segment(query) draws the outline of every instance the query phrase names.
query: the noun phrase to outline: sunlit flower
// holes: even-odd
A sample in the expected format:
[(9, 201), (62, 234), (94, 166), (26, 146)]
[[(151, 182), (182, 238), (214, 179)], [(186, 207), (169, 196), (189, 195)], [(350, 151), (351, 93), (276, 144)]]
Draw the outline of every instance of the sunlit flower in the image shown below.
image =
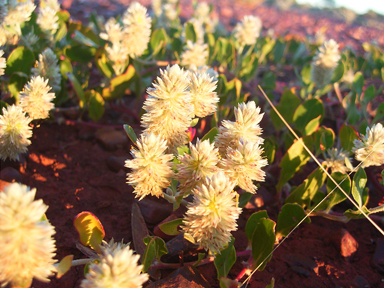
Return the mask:
[(8, 13), (6, 17), (5, 16), (4, 24), (10, 26), (16, 31), (17, 35), (21, 35), (21, 32), (20, 25), (27, 21), (29, 21), (32, 13), (35, 9), (36, 7), (33, 2), (34, 1), (27, 1), (23, 2), (17, 2), (13, 6), (9, 1), (8, 12)]
[(214, 148), (214, 144), (210, 144), (210, 140), (200, 141), (198, 138), (196, 144), (197, 145), (189, 144), (190, 150), (190, 154), (186, 153), (182, 155), (178, 156), (178, 160), (182, 163), (177, 165), (178, 173), (176, 178), (180, 183), (178, 188), (183, 194), (190, 193), (196, 186), (200, 185), (205, 181), (206, 177), (210, 177), (220, 171), (217, 165), (219, 161), (218, 150)]
[(132, 172), (127, 174), (127, 183), (134, 187), (134, 193), (136, 193), (136, 197), (140, 197), (140, 200), (148, 195), (152, 195), (158, 197), (162, 196), (163, 194), (162, 190), (170, 185), (172, 175), (173, 177), (172, 164), (170, 161), (175, 157), (171, 154), (165, 154), (165, 150), (167, 149), (167, 142), (160, 137), (153, 134), (142, 134), (141, 137), (136, 142), (138, 149), (133, 148), (131, 151), (133, 158), (132, 160), (126, 160), (125, 167), (131, 168)]
[(213, 91), (217, 88), (217, 81), (210, 77), (207, 73), (199, 74), (192, 73), (191, 77), (190, 86), (190, 90), (192, 98), (192, 102), (194, 106), (194, 112), (195, 116), (203, 118), (214, 113), (217, 109), (217, 103), (219, 102), (219, 98), (216, 92)]
[(4, 55), (4, 51), (2, 50), (0, 50), (0, 76), (3, 75), (4, 75), (4, 70), (6, 67), (6, 59), (3, 57), (2, 56)]
[(335, 69), (341, 57), (338, 49), (339, 47), (336, 41), (332, 40), (327, 41), (320, 47), (315, 56), (311, 65), (311, 78), (314, 83), (321, 87), (330, 83)]
[(371, 166), (380, 166), (384, 164), (384, 129), (382, 124), (378, 123), (378, 124), (373, 125), (371, 129), (368, 126), (366, 130), (366, 135), (361, 135), (361, 140), (354, 140), (354, 146), (352, 151), (355, 155), (356, 160), (364, 162), (362, 164), (363, 168)]
[(45, 79), (39, 76), (35, 76), (37, 77), (32, 77), (30, 81), (25, 85), (23, 91), (20, 92), (20, 105), (23, 109), (23, 111), (27, 113), (31, 119), (44, 119), (49, 117), (49, 112), (55, 105), (51, 102), (55, 97), (55, 93), (48, 93), (52, 88), (48, 84), (48, 79)]
[(191, 64), (189, 67), (188, 71), (190, 72), (188, 76), (192, 77), (192, 74), (195, 73), (201, 74), (206, 73), (210, 76), (209, 77), (213, 78), (214, 81), (218, 81), (218, 77), (219, 75), (212, 67), (208, 66), (202, 66), (198, 67), (194, 64)]
[(181, 65), (182, 65), (188, 68), (188, 67), (192, 65), (192, 64), (197, 66), (198, 67), (203, 66), (206, 64), (208, 57), (208, 45), (206, 44), (194, 43), (191, 41), (187, 41), (186, 49), (185, 50), (181, 55)]
[(265, 172), (260, 169), (269, 164), (268, 163), (267, 159), (261, 156), (263, 150), (261, 147), (261, 141), (253, 142), (245, 142), (240, 140), (236, 148), (228, 147), (226, 158), (222, 159), (219, 166), (224, 170), (229, 179), (237, 184), (241, 188), (250, 193), (256, 193), (257, 187), (253, 183), (253, 181), (264, 181), (265, 177)]
[(162, 4), (162, 0), (152, 0), (152, 5), (151, 3), (152, 8), (152, 12), (153, 11), (155, 16), (158, 17), (160, 16), (162, 12), (162, 7), (161, 9)]
[(143, 108), (146, 112), (142, 117), (142, 126), (146, 128), (146, 132), (162, 136), (167, 142), (170, 151), (175, 152), (176, 148), (188, 142), (187, 131), (191, 123), (193, 111), (193, 105), (191, 101), (191, 95), (188, 90), (189, 78), (187, 73), (176, 64), (171, 67), (168, 66), (165, 70), (160, 70), (161, 77), (157, 77), (157, 83), (153, 82), (153, 88), (148, 88), (147, 92), (149, 96), (144, 103)]
[(262, 28), (262, 23), (259, 17), (251, 16), (253, 15), (249, 15), (244, 17), (242, 21), (243, 22), (237, 23), (237, 24), (234, 29), (234, 35), (236, 39), (237, 39), (241, 46), (255, 44), (257, 39), (260, 35), (260, 32)]
[(231, 231), (237, 230), (237, 220), (242, 210), (238, 206), (236, 198), (237, 194), (233, 191), (234, 183), (228, 180), (224, 173), (220, 172), (211, 177), (206, 179), (205, 183), (195, 189), (193, 202), (188, 204), (186, 215), (183, 221), (184, 225), (182, 228), (184, 232), (192, 236), (200, 246), (207, 250), (209, 249), (212, 253), (218, 253), (231, 241)]
[(129, 7), (122, 17), (122, 20), (124, 24), (124, 28), (125, 38), (123, 39), (124, 43), (128, 49), (129, 55), (134, 58), (142, 55), (147, 48), (150, 39), (151, 31), (151, 18), (147, 14), (147, 9), (143, 6), (137, 2), (133, 2)]
[(57, 0), (41, 0), (40, 3), (40, 7), (43, 8), (48, 7), (54, 11), (57, 12), (61, 11), (60, 10), (60, 5)]
[(4, 160), (9, 157), (12, 160), (19, 160), (19, 154), (27, 152), (27, 146), (31, 144), (31, 142), (28, 138), (32, 137), (32, 131), (29, 125), (31, 119), (25, 115), (21, 107), (12, 105), (2, 109), (3, 115), (0, 115), (0, 158)]
[(46, 7), (42, 9), (40, 9), (38, 17), (36, 21), (37, 23), (40, 27), (43, 32), (51, 39), (53, 39), (53, 35), (55, 34), (59, 27), (58, 21), (59, 19), (57, 15), (56, 16), (56, 11), (50, 8), (50, 7)]
[(193, 14), (193, 17), (199, 20), (204, 23), (205, 22), (209, 20), (210, 16), (210, 9), (209, 5), (205, 2), (200, 2), (198, 3), (197, 4), (195, 10)]
[(133, 250), (130, 249), (129, 246), (118, 243), (113, 249), (106, 247), (102, 247), (102, 255), (99, 263), (91, 263), (89, 266), (89, 270), (86, 275), (86, 279), (82, 280), (81, 287), (84, 288), (124, 288), (128, 287), (133, 288), (140, 288), (148, 280), (149, 276), (145, 273), (141, 273), (143, 266), (137, 263), (140, 257), (138, 254), (133, 254)]
[(256, 106), (255, 101), (250, 101), (247, 103), (238, 104), (238, 108), (235, 107), (234, 112), (236, 120), (235, 122), (224, 120), (222, 121), (222, 125), (219, 129), (219, 133), (215, 139), (215, 144), (219, 149), (220, 155), (225, 156), (227, 151), (227, 147), (236, 148), (240, 140), (251, 142), (255, 143), (264, 140), (259, 136), (263, 130), (259, 125), (264, 113), (260, 113), (260, 108)]
[(118, 23), (114, 17), (110, 17), (112, 18), (109, 18), (104, 27), (105, 28), (105, 32), (100, 33), (100, 37), (106, 41), (110, 41), (113, 45), (118, 44), (119, 44), (123, 41), (124, 37), (123, 27)]
[(0, 282), (7, 283), (11, 283), (12, 287), (29, 287), (34, 278), (44, 282), (49, 282), (48, 277), (52, 275), (56, 270), (53, 264), (57, 261), (53, 259), (56, 249), (54, 240), (52, 237), (55, 232), (54, 227), (46, 220), (42, 220), (48, 208), (41, 199), (34, 201), (36, 189), (30, 190), (27, 186), (16, 183), (12, 183), (4, 188), (4, 192), (0, 192), (0, 236), (1, 240), (0, 251)]
[(50, 48), (46, 48), (39, 56), (39, 61), (36, 61), (35, 67), (31, 71), (34, 76), (40, 76), (48, 80), (48, 84), (52, 87), (55, 92), (59, 92), (61, 89), (61, 77), (60, 68), (58, 64), (58, 59), (54, 53)]
[(350, 170), (346, 167), (345, 163), (346, 157), (350, 161), (348, 154), (342, 149), (332, 148), (327, 150), (328, 158), (325, 159), (324, 164), (329, 168), (330, 168), (332, 173), (337, 172), (339, 172), (345, 174)]

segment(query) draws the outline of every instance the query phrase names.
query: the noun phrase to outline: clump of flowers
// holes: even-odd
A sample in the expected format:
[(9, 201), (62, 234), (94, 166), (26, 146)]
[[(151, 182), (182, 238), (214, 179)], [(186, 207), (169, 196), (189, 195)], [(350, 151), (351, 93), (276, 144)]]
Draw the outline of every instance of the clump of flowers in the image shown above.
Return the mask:
[(332, 148), (327, 150), (328, 158), (325, 159), (324, 164), (329, 168), (330, 168), (332, 173), (337, 172), (339, 172), (345, 174), (350, 170), (346, 167), (345, 163), (346, 157), (349, 160), (348, 154), (342, 149)]
[(39, 76), (36, 76), (31, 79), (24, 87), (23, 91), (20, 94), (20, 105), (23, 109), (23, 111), (27, 112), (29, 116), (32, 120), (37, 119), (44, 119), (49, 117), (49, 112), (55, 105), (51, 102), (55, 97), (55, 93), (48, 93), (52, 88), (48, 84), (48, 79), (45, 79)]
[(355, 155), (356, 160), (364, 162), (362, 164), (363, 168), (371, 166), (380, 166), (384, 164), (384, 129), (382, 124), (379, 123), (372, 126), (372, 128), (367, 127), (366, 131), (366, 135), (361, 135), (361, 140), (354, 140), (354, 146), (352, 151)]
[(339, 47), (338, 43), (332, 39), (327, 41), (320, 47), (315, 56), (311, 65), (311, 78), (313, 82), (320, 87), (322, 87), (330, 83), (335, 69), (338, 64), (339, 59), (340, 61)]
[(48, 7), (42, 8), (40, 6), (39, 14), (37, 19), (37, 23), (40, 27), (41, 29), (50, 41), (53, 41), (53, 35), (55, 34), (59, 27), (58, 21), (59, 19), (57, 15), (56, 16), (56, 11), (51, 8), (47, 6)]
[(46, 48), (39, 56), (39, 60), (35, 62), (35, 67), (31, 71), (34, 76), (40, 76), (46, 79), (48, 79), (48, 83), (52, 88), (55, 92), (60, 92), (61, 88), (61, 77), (60, 68), (58, 64), (58, 59), (54, 53), (50, 48)]
[(244, 16), (242, 22), (238, 23), (237, 24), (234, 29), (234, 35), (237, 40), (240, 44), (240, 46), (251, 45), (255, 44), (257, 39), (260, 35), (260, 34), (262, 27), (262, 23), (259, 17), (251, 16), (253, 15)]
[(195, 189), (194, 194), (193, 202), (188, 204), (188, 210), (184, 219), (183, 231), (192, 236), (201, 247), (214, 253), (218, 253), (231, 241), (231, 231), (237, 230), (237, 220), (242, 210), (238, 206), (236, 198), (236, 194), (233, 190), (235, 184), (232, 182), (222, 172), (214, 175), (210, 178), (206, 179), (205, 183)]
[(208, 45), (206, 44), (194, 43), (191, 41), (187, 41), (187, 46), (186, 44), (185, 50), (181, 55), (181, 65), (186, 66), (184, 67), (188, 68), (192, 65), (196, 65), (198, 67), (203, 66), (206, 64), (208, 57)]
[(27, 116), (25, 114), (20, 106), (12, 105), (2, 109), (3, 115), (0, 115), (0, 158), (3, 160), (9, 158), (12, 160), (19, 160), (19, 154), (27, 152), (27, 147), (32, 143), (29, 139), (32, 135), (32, 129), (29, 125), (31, 119)]
[(3, 75), (4, 75), (4, 70), (6, 67), (6, 59), (3, 57), (2, 56), (4, 55), (4, 51), (2, 50), (0, 50), (0, 76)]
[(142, 134), (140, 139), (137, 140), (137, 145), (138, 149), (133, 148), (131, 152), (133, 159), (125, 161), (125, 166), (132, 169), (132, 173), (129, 173), (127, 179), (128, 183), (134, 187), (134, 194), (141, 199), (148, 195), (159, 197), (163, 195), (162, 189), (167, 188), (170, 184), (173, 173), (171, 160), (175, 157), (171, 154), (165, 154), (167, 147), (167, 142), (160, 137), (153, 134)]
[(52, 275), (56, 270), (53, 264), (57, 261), (53, 259), (56, 249), (54, 240), (52, 237), (55, 233), (54, 227), (46, 220), (42, 220), (48, 208), (41, 199), (35, 200), (36, 189), (29, 189), (29, 187), (17, 183), (13, 183), (4, 188), (4, 192), (0, 193), (0, 237), (2, 240), (2, 245), (0, 245), (0, 281), (4, 284), (10, 283), (14, 287), (28, 287), (31, 285), (33, 278), (45, 282), (49, 281), (48, 277)]
[(102, 247), (102, 253), (101, 257), (97, 263), (91, 263), (89, 266), (89, 270), (81, 284), (81, 288), (94, 288), (125, 287), (140, 288), (149, 278), (148, 274), (141, 272), (143, 266), (137, 264), (140, 257), (140, 255), (134, 255), (132, 250), (128, 246), (121, 243), (117, 243), (111, 247)]

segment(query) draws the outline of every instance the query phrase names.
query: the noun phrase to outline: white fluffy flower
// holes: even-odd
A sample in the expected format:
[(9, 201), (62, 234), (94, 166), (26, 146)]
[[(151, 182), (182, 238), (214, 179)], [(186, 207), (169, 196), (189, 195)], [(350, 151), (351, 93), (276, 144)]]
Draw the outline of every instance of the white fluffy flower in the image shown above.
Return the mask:
[(173, 177), (172, 164), (170, 161), (175, 157), (171, 154), (165, 154), (165, 150), (167, 149), (167, 142), (160, 137), (153, 134), (142, 134), (140, 139), (137, 140), (137, 149), (132, 148), (131, 153), (134, 159), (125, 161), (125, 167), (131, 168), (132, 172), (127, 174), (127, 183), (134, 187), (134, 193), (136, 193), (136, 197), (140, 197), (140, 200), (149, 194), (158, 197), (163, 196), (162, 190), (170, 185), (171, 179)]
[(187, 43), (185, 50), (181, 55), (181, 65), (186, 66), (184, 67), (189, 68), (192, 64), (197, 66), (198, 67), (206, 65), (206, 64), (208, 57), (208, 46), (207, 44), (197, 43), (192, 43), (194, 42), (188, 40)]
[(157, 82), (153, 83), (153, 88), (148, 88), (147, 92), (149, 96), (144, 103), (143, 108), (146, 112), (142, 117), (142, 126), (146, 128), (146, 132), (162, 136), (167, 142), (170, 151), (175, 152), (176, 148), (186, 143), (188, 139), (187, 131), (191, 123), (193, 111), (193, 105), (191, 101), (191, 95), (188, 90), (189, 78), (187, 73), (176, 64), (171, 67), (168, 66), (165, 70), (160, 70), (161, 77), (157, 77)]
[(195, 10), (193, 14), (193, 17), (198, 19), (199, 20), (204, 23), (205, 22), (209, 20), (210, 16), (210, 9), (209, 5), (205, 2), (201, 2), (197, 3)]
[(151, 18), (147, 14), (147, 9), (143, 6), (137, 2), (132, 3), (124, 14), (122, 20), (124, 24), (124, 34), (125, 32), (124, 44), (128, 49), (129, 55), (134, 58), (142, 55), (147, 48), (150, 39), (151, 31)]
[(28, 138), (32, 136), (32, 129), (29, 125), (31, 119), (25, 115), (21, 107), (12, 105), (2, 109), (3, 115), (0, 115), (0, 158), (4, 160), (9, 157), (12, 160), (19, 160), (19, 154), (27, 152), (27, 146), (31, 144), (31, 142)]
[(337, 148), (327, 149), (328, 158), (325, 159), (324, 164), (328, 167), (326, 168), (330, 168), (332, 173), (337, 172), (339, 172), (345, 174), (349, 171), (345, 164), (345, 160), (347, 157), (349, 161), (350, 160), (346, 152), (342, 149), (338, 150)]
[(29, 117), (32, 119), (44, 119), (49, 117), (49, 112), (55, 105), (51, 102), (55, 97), (55, 93), (48, 93), (52, 88), (48, 84), (48, 79), (45, 79), (39, 76), (35, 76), (37, 77), (32, 77), (30, 81), (25, 85), (23, 91), (20, 92), (20, 105), (23, 109), (23, 111), (28, 113)]
[(48, 80), (48, 84), (52, 87), (55, 92), (59, 92), (61, 89), (61, 77), (60, 68), (58, 64), (58, 59), (54, 53), (50, 48), (46, 48), (39, 56), (39, 61), (36, 60), (35, 67), (30, 70), (34, 76), (40, 76)]
[(220, 171), (217, 165), (219, 161), (218, 150), (214, 148), (214, 144), (210, 144), (209, 140), (201, 141), (198, 138), (196, 144), (197, 145), (189, 144), (190, 148), (190, 154), (186, 153), (182, 155), (178, 156), (178, 160), (182, 163), (177, 165), (178, 173), (176, 178), (180, 183), (178, 188), (183, 194), (190, 193), (195, 187), (201, 185), (205, 181), (206, 177), (210, 177)]
[[(222, 125), (219, 129), (219, 133), (215, 139), (215, 145), (219, 148), (220, 156), (225, 157), (227, 151), (227, 147), (236, 148), (241, 138), (244, 141), (253, 142), (264, 141), (259, 135), (261, 134), (262, 130), (259, 124), (264, 114), (265, 113), (260, 113), (260, 108), (256, 107), (256, 103), (254, 101), (250, 101), (247, 103), (242, 103), (238, 105), (238, 108), (235, 107), (234, 112), (236, 120), (235, 122), (223, 120)], [(262, 144), (263, 142), (259, 143)]]
[(361, 140), (354, 140), (354, 146), (352, 150), (355, 154), (355, 158), (359, 161), (363, 161), (362, 167), (376, 166), (380, 166), (384, 164), (384, 129), (382, 124), (378, 123), (378, 124), (373, 125), (371, 129), (368, 126), (366, 130), (366, 135), (361, 135)]
[(205, 183), (195, 189), (193, 202), (188, 204), (188, 210), (183, 221), (184, 225), (182, 229), (194, 238), (197, 243), (202, 247), (207, 250), (209, 249), (212, 253), (218, 253), (231, 241), (231, 231), (237, 230), (237, 220), (242, 210), (238, 206), (236, 198), (237, 193), (233, 191), (234, 185), (221, 171), (210, 178), (206, 179)]
[(34, 50), (33, 47), (37, 42), (39, 39), (39, 37), (32, 31), (26, 34), (27, 35), (22, 35), (20, 40), (23, 45), (26, 46), (32, 51)]
[(3, 75), (4, 75), (4, 70), (6, 67), (6, 59), (3, 57), (2, 56), (4, 55), (4, 51), (2, 50), (0, 50), (0, 76)]
[(38, 17), (36, 22), (40, 27), (43, 32), (48, 36), (51, 37), (55, 34), (59, 27), (58, 21), (59, 19), (57, 15), (56, 16), (56, 11), (47, 6), (46, 8), (40, 9)]
[(9, 10), (7, 16), (5, 17), (4, 24), (10, 26), (16, 30), (17, 34), (17, 35), (21, 35), (21, 32), (20, 25), (25, 22), (30, 20), (31, 15), (33, 11), (34, 11), (36, 7), (33, 2), (34, 1), (27, 1), (25, 2), (15, 3), (15, 5), (9, 3)]
[(216, 92), (213, 91), (217, 88), (217, 82), (206, 73), (200, 74), (192, 73), (191, 77), (190, 86), (190, 90), (192, 98), (192, 102), (194, 106), (194, 112), (195, 116), (202, 118), (212, 114), (217, 110), (217, 103), (219, 102), (219, 98)]
[(237, 24), (234, 29), (234, 35), (236, 39), (237, 39), (241, 46), (255, 44), (257, 39), (260, 35), (260, 32), (262, 28), (262, 23), (259, 17), (251, 16), (253, 15), (249, 15), (244, 17), (242, 21), (243, 22), (237, 23)]
[(113, 249), (107, 248), (102, 248), (102, 255), (99, 263), (91, 263), (89, 267), (89, 271), (86, 275), (86, 279), (83, 280), (81, 284), (81, 288), (140, 288), (149, 278), (148, 274), (141, 272), (143, 266), (137, 263), (141, 255), (134, 255), (132, 250), (128, 246), (117, 243)]
[(185, 39), (185, 29), (188, 23), (192, 23), (194, 28), (195, 34), (196, 32), (197, 43), (204, 43), (204, 38), (205, 32), (203, 27), (203, 23), (199, 20), (195, 18), (191, 18), (186, 22), (184, 24), (182, 34), (182, 38)]
[(206, 73), (210, 76), (208, 77), (212, 77), (214, 81), (218, 81), (218, 76), (219, 76), (218, 72), (213, 69), (212, 67), (208, 66), (202, 66), (198, 67), (194, 64), (191, 64), (188, 70), (190, 72), (189, 75), (191, 78), (193, 73), (197, 73), (201, 74)]
[(43, 8), (48, 7), (54, 11), (57, 12), (61, 11), (60, 10), (60, 5), (57, 0), (41, 0), (40, 3), (40, 7)]
[(338, 50), (339, 46), (335, 40), (331, 39), (331, 40), (327, 41), (320, 47), (315, 56), (311, 65), (311, 78), (314, 83), (316, 83), (320, 88), (330, 83), (335, 69), (341, 57)]
[(219, 166), (223, 169), (231, 181), (235, 182), (239, 187), (250, 193), (256, 193), (257, 187), (253, 183), (253, 181), (264, 181), (265, 177), (265, 172), (261, 168), (268, 165), (268, 161), (261, 156), (263, 150), (261, 147), (261, 141), (253, 142), (244, 142), (240, 140), (236, 148), (228, 147), (226, 155), (226, 158), (222, 159)]
[(49, 281), (48, 277), (52, 275), (56, 270), (53, 264), (57, 261), (53, 259), (56, 249), (54, 240), (52, 237), (55, 232), (54, 228), (47, 220), (43, 220), (44, 214), (48, 208), (41, 199), (34, 201), (36, 189), (29, 190), (29, 187), (16, 183), (12, 183), (4, 188), (4, 192), (0, 193), (0, 237), (1, 241), (0, 250), (0, 282), (7, 283), (11, 283), (12, 287), (29, 287), (34, 278), (45, 282)]
[(100, 37), (106, 41), (110, 41), (113, 45), (116, 44), (120, 43), (123, 41), (124, 37), (123, 27), (118, 23), (114, 17), (110, 17), (112, 18), (109, 18), (104, 27), (105, 28), (105, 32), (100, 33)]

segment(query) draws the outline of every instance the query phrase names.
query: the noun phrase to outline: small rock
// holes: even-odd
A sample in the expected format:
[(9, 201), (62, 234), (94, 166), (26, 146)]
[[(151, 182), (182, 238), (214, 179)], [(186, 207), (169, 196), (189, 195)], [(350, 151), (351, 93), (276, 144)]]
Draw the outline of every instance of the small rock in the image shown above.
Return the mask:
[(341, 230), (335, 233), (331, 238), (332, 241), (343, 257), (350, 257), (357, 251), (358, 247), (358, 243), (352, 235), (345, 229), (341, 229)]
[(174, 214), (172, 214), (169, 216), (158, 224), (159, 225), (156, 225), (153, 232), (154, 234), (155, 235), (160, 237), (166, 241), (168, 241), (175, 237), (176, 236), (173, 236), (166, 234), (161, 230), (159, 226), (164, 223), (166, 223), (177, 219), (178, 217)]
[(154, 197), (150, 197), (146, 196), (143, 200), (137, 201), (140, 207), (142, 213), (146, 222), (150, 224), (156, 224), (160, 222), (170, 215), (172, 213), (173, 209), (172, 204), (168, 203), (165, 199), (161, 198), (158, 199)]
[(288, 263), (291, 267), (292, 270), (303, 276), (308, 277), (311, 275), (311, 271), (313, 271), (318, 274), (318, 266), (316, 262), (312, 259), (303, 255), (299, 254), (289, 254), (287, 255), (283, 255), (283, 260)]
[(384, 240), (383, 238), (379, 238), (378, 240), (377, 238), (377, 244), (375, 252), (373, 256), (372, 264), (380, 273), (384, 273)]
[(185, 256), (189, 256), (191, 251), (195, 251), (198, 247), (199, 246), (190, 242), (184, 238), (184, 233), (181, 233), (174, 238), (167, 242), (166, 245), (168, 250), (168, 254), (162, 256), (161, 259), (163, 262), (170, 263), (178, 263), (179, 261), (179, 256), (183, 256), (184, 260), (185, 262), (197, 260), (195, 259), (189, 259)]
[(120, 146), (128, 145), (128, 139), (126, 135), (121, 131), (119, 131), (112, 129), (106, 128), (102, 128), (104, 129), (99, 129), (96, 133), (96, 137), (104, 147), (107, 150), (111, 151), (115, 150)]
[(357, 285), (358, 288), (370, 288), (370, 285), (366, 279), (359, 275), (357, 275), (354, 280)]
[[(127, 160), (127, 157), (121, 157), (113, 156), (109, 156), (106, 161), (107, 165), (111, 171), (115, 172), (119, 172), (120, 170), (126, 168), (124, 167), (125, 163), (125, 160)], [(128, 168), (124, 169), (127, 170), (128, 170)]]
[(178, 269), (166, 278), (155, 282), (147, 286), (149, 288), (186, 288), (184, 287), (193, 288), (208, 288), (212, 286), (208, 282), (203, 276), (195, 267), (191, 266), (185, 266)]
[(22, 182), (22, 177), (20, 173), (15, 169), (11, 167), (6, 167), (0, 171), (0, 179), (4, 181), (11, 182)]

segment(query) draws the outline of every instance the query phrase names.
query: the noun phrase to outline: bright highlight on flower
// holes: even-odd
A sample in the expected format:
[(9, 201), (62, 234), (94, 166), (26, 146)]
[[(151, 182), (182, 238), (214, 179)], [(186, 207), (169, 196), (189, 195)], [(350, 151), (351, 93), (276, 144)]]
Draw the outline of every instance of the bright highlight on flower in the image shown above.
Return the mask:
[(31, 119), (25, 115), (25, 112), (23, 112), (21, 107), (12, 105), (2, 109), (3, 115), (0, 115), (0, 158), (4, 160), (9, 157), (12, 160), (19, 160), (19, 154), (27, 152), (27, 146), (31, 144), (31, 142), (28, 138), (32, 137), (32, 129), (29, 125)]
[(113, 248), (103, 247), (102, 250), (102, 255), (99, 263), (91, 263), (89, 267), (89, 271), (86, 275), (86, 279), (82, 280), (81, 287), (84, 288), (123, 288), (127, 287), (134, 288), (140, 288), (149, 278), (148, 274), (141, 272), (143, 266), (137, 263), (141, 255), (134, 255), (132, 250), (128, 246), (121, 243), (116, 243)]
[(39, 76), (32, 78), (24, 87), (23, 91), (20, 92), (20, 105), (23, 109), (23, 111), (27, 112), (31, 119), (44, 119), (49, 117), (49, 111), (54, 108), (54, 104), (51, 102), (55, 97), (55, 93), (48, 93), (52, 88), (48, 84), (48, 79), (45, 79)]
[(320, 47), (315, 56), (311, 65), (311, 78), (314, 83), (316, 83), (320, 88), (330, 83), (335, 69), (338, 64), (338, 62), (341, 58), (338, 50), (339, 46), (335, 40), (331, 39), (331, 40), (324, 42), (323, 46)]
[(237, 230), (237, 220), (242, 210), (238, 206), (236, 198), (236, 194), (233, 190), (235, 184), (229, 180), (221, 171), (210, 178), (206, 179), (205, 183), (198, 187), (194, 192), (194, 196), (193, 203), (189, 203), (187, 212), (183, 222), (184, 224), (183, 230), (194, 238), (200, 246), (207, 250), (209, 249), (212, 253), (218, 253), (231, 241), (231, 231)]
[(366, 130), (366, 135), (361, 135), (361, 140), (354, 140), (354, 146), (352, 151), (355, 155), (356, 160), (363, 161), (362, 166), (363, 168), (371, 166), (380, 166), (384, 164), (384, 129), (382, 124), (378, 123), (378, 124), (373, 125), (371, 129), (368, 126)]
[(36, 189), (30, 190), (27, 186), (16, 183), (12, 183), (4, 188), (4, 192), (0, 192), (0, 238), (2, 243), (0, 246), (0, 281), (4, 284), (11, 283), (12, 287), (29, 287), (34, 278), (44, 282), (49, 282), (48, 277), (52, 275), (56, 270), (53, 264), (57, 261), (53, 259), (56, 249), (54, 240), (52, 237), (55, 233), (54, 227), (46, 220), (42, 220), (48, 208), (41, 199), (34, 201)]
[(262, 129), (259, 125), (264, 113), (260, 113), (260, 108), (256, 107), (256, 103), (254, 101), (250, 101), (247, 103), (238, 104), (238, 108), (235, 108), (234, 111), (236, 122), (225, 120), (222, 121), (222, 125), (219, 129), (219, 133), (215, 139), (215, 144), (219, 149), (220, 155), (224, 157), (227, 152), (227, 147), (231, 147), (235, 150), (241, 138), (244, 142), (246, 141), (255, 143), (261, 141), (261, 145), (263, 140), (260, 136)]
[(182, 155), (178, 156), (178, 160), (182, 163), (177, 165), (178, 173), (176, 178), (180, 183), (178, 189), (184, 194), (190, 193), (193, 189), (200, 185), (205, 181), (206, 177), (210, 177), (222, 170), (217, 167), (219, 160), (218, 154), (218, 150), (214, 148), (214, 144), (210, 144), (210, 140), (200, 141), (198, 138), (196, 144), (197, 145), (189, 144), (191, 154), (186, 153)]
[(172, 164), (170, 161), (175, 157), (171, 154), (166, 154), (164, 153), (167, 148), (167, 142), (160, 137), (153, 134), (142, 134), (140, 139), (137, 140), (137, 145), (138, 149), (133, 148), (131, 152), (133, 159), (131, 160), (126, 160), (125, 167), (131, 168), (132, 172), (127, 174), (127, 183), (134, 187), (134, 193), (136, 193), (136, 197), (140, 197), (140, 200), (149, 194), (158, 197), (163, 196), (163, 190), (169, 186), (171, 181), (171, 177), (173, 177)]
[(256, 142), (245, 142), (240, 140), (236, 148), (228, 147), (226, 158), (222, 159), (219, 166), (225, 171), (230, 180), (236, 183), (241, 188), (250, 193), (256, 193), (257, 187), (253, 183), (253, 181), (265, 181), (265, 172), (260, 169), (267, 165), (269, 161), (261, 156), (263, 150), (261, 147), (262, 141), (260, 140)]
[(348, 155), (343, 149), (332, 148), (327, 150), (328, 158), (325, 159), (324, 164), (329, 168), (330, 168), (332, 173), (337, 172), (339, 172), (345, 174), (349, 171), (345, 164), (345, 160), (347, 157), (350, 162)]
[(238, 23), (237, 24), (234, 29), (234, 35), (240, 44), (242, 46), (255, 44), (258, 37), (260, 36), (260, 32), (262, 28), (262, 23), (259, 17), (251, 16), (253, 15), (244, 16), (242, 22)]
[(4, 70), (6, 67), (6, 59), (3, 57), (2, 56), (4, 55), (4, 51), (2, 50), (0, 50), (0, 76), (3, 75), (4, 75)]
[(203, 66), (206, 64), (208, 57), (208, 45), (206, 44), (198, 43), (194, 43), (191, 41), (187, 41), (186, 49), (185, 50), (181, 55), (181, 65), (187, 67), (185, 68), (189, 68), (192, 64), (197, 66), (198, 67)]
[(57, 0), (41, 0), (40, 3), (40, 7), (43, 8), (48, 7), (56, 12), (60, 11), (60, 5)]

